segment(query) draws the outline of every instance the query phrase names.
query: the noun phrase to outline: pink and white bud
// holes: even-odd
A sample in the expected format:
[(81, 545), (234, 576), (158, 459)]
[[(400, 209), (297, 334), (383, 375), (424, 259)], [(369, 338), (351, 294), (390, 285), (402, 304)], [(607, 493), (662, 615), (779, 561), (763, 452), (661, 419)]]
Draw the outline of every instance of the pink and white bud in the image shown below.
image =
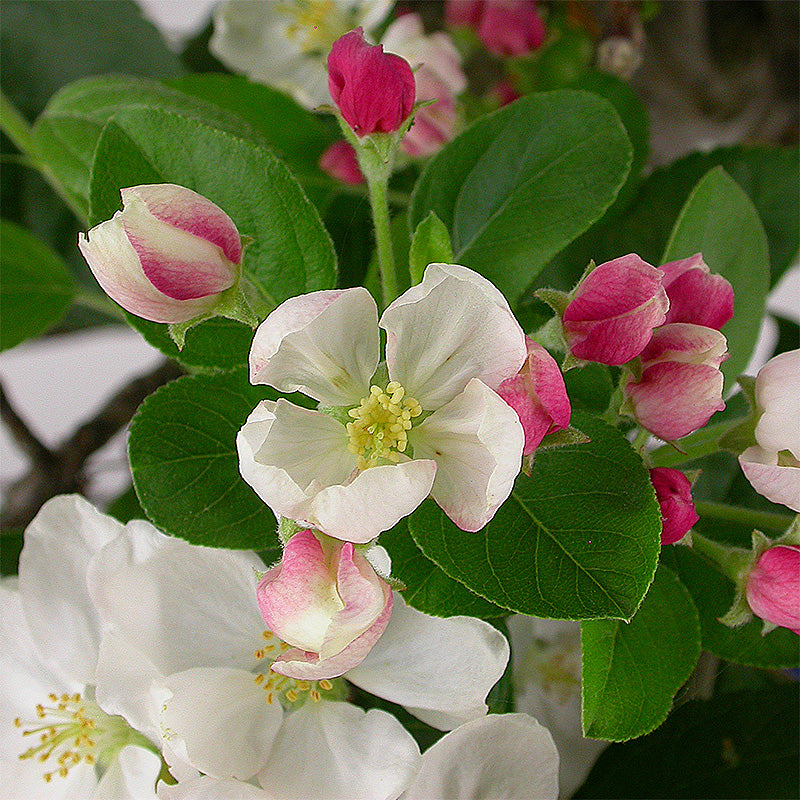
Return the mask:
[(772, 625), (787, 628), (800, 636), (800, 547), (795, 545), (777, 545), (766, 550), (758, 559), (747, 578), (746, 585), (746, 596), (748, 605), (754, 614)]
[(748, 480), (759, 493), (776, 503), (780, 503), (800, 513), (800, 417), (800, 349), (779, 354), (766, 363), (758, 373), (755, 386), (755, 402), (759, 415), (755, 430), (756, 445), (745, 450), (739, 457), (740, 464)]
[(563, 335), (574, 358), (611, 365), (621, 365), (638, 356), (650, 340), (654, 328), (663, 324), (669, 304), (662, 282), (663, 273), (633, 253), (596, 266), (579, 284), (562, 316)]
[(446, 21), (454, 27), (469, 27), (474, 30), (488, 51), (499, 56), (521, 56), (532, 52), (542, 45), (546, 37), (546, 28), (534, 0), (449, 0), (446, 4)]
[(560, 368), (544, 347), (526, 337), (528, 357), (517, 375), (503, 381), (496, 391), (517, 413), (525, 433), (524, 456), (533, 453), (547, 434), (568, 428), (571, 414), (571, 407)]
[(725, 408), (722, 396), (724, 378), (718, 366), (727, 358), (727, 343), (724, 335), (713, 329), (686, 323), (673, 323), (658, 328), (641, 354), (641, 376), (637, 381), (633, 375), (623, 387), (625, 401), (621, 410), (633, 416), (640, 425), (665, 441), (674, 441), (702, 427), (715, 412)]
[(734, 294), (732, 286), (723, 276), (711, 273), (703, 259), (702, 254), (698, 253), (688, 258), (667, 263), (659, 267), (664, 273), (663, 284), (670, 302), (665, 323), (681, 322), (690, 323), (720, 330), (733, 316), (734, 306)]
[(264, 622), (276, 636), (294, 648), (283, 653), (272, 666), (276, 672), (301, 679), (318, 679), (336, 677), (361, 662), (385, 629), (391, 613), (392, 595), (390, 587), (376, 572), (370, 563), (352, 543), (335, 540), (304, 530), (294, 535), (285, 546), (281, 562), (264, 575), (257, 586), (257, 600)]
[(109, 220), (79, 235), (78, 245), (91, 270), (104, 291), (123, 308), (140, 317), (157, 322), (174, 323), (186, 322), (212, 312), (220, 294), (233, 286), (239, 278), (243, 246), (237, 228), (228, 215), (213, 203), (190, 189), (172, 184), (154, 184), (121, 189), (123, 208)]
[(328, 84), (331, 96), (339, 108), (344, 119), (359, 137), (375, 133), (390, 133), (399, 129), (413, 109), (415, 94), (414, 76), (408, 63), (397, 55), (384, 53), (382, 45), (370, 45), (365, 42), (362, 28), (356, 28), (340, 38), (334, 43), (328, 58)]
[(329, 175), (349, 185), (358, 185), (364, 183), (365, 179), (358, 163), (358, 159), (355, 151), (351, 144), (344, 140), (340, 140), (330, 145), (324, 152), (319, 161), (320, 168)]
[(667, 545), (672, 544), (682, 539), (692, 526), (698, 521), (699, 517), (696, 511), (691, 492), (691, 483), (684, 473), (675, 469), (661, 467), (649, 469), (650, 479), (653, 485), (660, 508), (662, 524), (661, 539), (661, 545)]
[(413, 158), (424, 158), (432, 155), (455, 136), (460, 120), (456, 99), (466, 88), (467, 81), (461, 66), (461, 56), (447, 33), (439, 32), (426, 35), (420, 16), (414, 12), (402, 15), (389, 26), (381, 40), (386, 51), (397, 55), (408, 61), (414, 72), (416, 102), (435, 101), (432, 105), (419, 108), (415, 115), (414, 124), (403, 138), (401, 149)]

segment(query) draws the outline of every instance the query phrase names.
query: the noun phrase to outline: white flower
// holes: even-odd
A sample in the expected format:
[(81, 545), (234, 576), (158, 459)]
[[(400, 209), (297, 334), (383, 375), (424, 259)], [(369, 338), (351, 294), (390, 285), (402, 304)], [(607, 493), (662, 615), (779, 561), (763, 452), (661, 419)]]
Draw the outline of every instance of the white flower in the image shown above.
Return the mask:
[[(538, 800), (555, 800), (557, 793), (558, 755), (549, 732), (530, 717), (523, 714), (489, 715), (474, 720), (447, 734), (422, 755), (420, 767), (411, 784), (400, 797), (404, 800), (518, 800), (523, 797)], [(272, 800), (275, 795), (241, 782), (201, 777), (172, 787), (161, 785), (159, 796), (163, 800)]]
[(594, 762), (609, 742), (583, 738), (581, 724), (581, 664), (580, 623), (572, 621), (542, 619), (515, 614), (507, 620), (513, 649), (513, 670), (515, 689), (515, 708), (540, 720), (553, 736), (560, 758), (559, 780), (561, 797), (570, 797), (585, 780)]
[(771, 501), (783, 504), (800, 513), (800, 425), (800, 349), (782, 353), (769, 360), (760, 370), (756, 379), (755, 396), (757, 409), (760, 414), (755, 430), (756, 445), (748, 448), (739, 457), (740, 464), (745, 475), (756, 490)]
[(104, 546), (126, 531), (122, 525), (100, 514), (78, 496), (63, 496), (47, 502), (25, 532), (25, 544), (20, 559), (18, 582), (6, 580), (0, 588), (0, 755), (2, 760), (4, 796), (24, 798), (49, 797), (146, 800), (155, 797), (155, 784), (162, 764), (155, 746), (125, 720), (104, 710), (93, 695), (100, 634), (99, 619), (90, 601), (87, 584), (87, 567)]
[(253, 554), (200, 547), (152, 531), (146, 543), (117, 539), (94, 564), (90, 581), (92, 594), (106, 626), (98, 668), (98, 696), (106, 706), (124, 714), (154, 738), (159, 738), (196, 769), (215, 779), (257, 780), (275, 798), (395, 798), (415, 776), (420, 757), (414, 740), (391, 715), (376, 709), (366, 712), (346, 702), (348, 682), (403, 706), (425, 721), (445, 730), (486, 713), (485, 696), (504, 671), (509, 649), (503, 636), (485, 622), (465, 617), (437, 619), (408, 608), (397, 595), (388, 627), (364, 661), (342, 679), (305, 681), (281, 676), (269, 668), (285, 645), (265, 629), (255, 600), (256, 573), (264, 567)]
[[(237, 437), (241, 474), (275, 513), (319, 529), (332, 536), (352, 542), (367, 542), (411, 512), (430, 494), (458, 526), (471, 532), (483, 527), (509, 495), (520, 468), (524, 434), (517, 415), (495, 391), (505, 379), (517, 374), (527, 355), (525, 337), (499, 290), (476, 273), (459, 265), (431, 264), (422, 281), (393, 302), (378, 321), (376, 304), (365, 288), (315, 292), (286, 300), (262, 323), (255, 335), (250, 356), (251, 382), (268, 384), (283, 392), (301, 391), (320, 402), (319, 411), (304, 409), (285, 400), (261, 402), (250, 416)], [(379, 327), (386, 331), (386, 363), (379, 365)]]
[(276, 87), (291, 94), (300, 105), (310, 109), (332, 102), (329, 92), (326, 59), (333, 43), (348, 31), (360, 26), (368, 35), (382, 22), (392, 5), (392, 0), (287, 0), (279, 2), (272, 0), (228, 0), (217, 7), (214, 14), (214, 32), (209, 44), (211, 50), (229, 69), (246, 75), (254, 81)]

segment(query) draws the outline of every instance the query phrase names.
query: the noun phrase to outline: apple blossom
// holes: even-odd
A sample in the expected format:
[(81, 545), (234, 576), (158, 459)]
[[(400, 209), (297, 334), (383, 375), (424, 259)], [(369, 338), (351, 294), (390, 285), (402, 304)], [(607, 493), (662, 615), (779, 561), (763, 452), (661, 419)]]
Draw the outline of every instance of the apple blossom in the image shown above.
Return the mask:
[(423, 158), (434, 154), (455, 135), (459, 120), (456, 98), (466, 89), (467, 81), (461, 66), (461, 56), (448, 35), (440, 31), (426, 36), (419, 14), (408, 13), (400, 16), (388, 27), (381, 40), (386, 51), (400, 56), (409, 62), (413, 70), (416, 88), (415, 97), (416, 102), (435, 101), (432, 105), (420, 107), (415, 114), (413, 125), (403, 138), (400, 149), (413, 158)]
[(223, 293), (235, 286), (241, 273), (242, 243), (235, 225), (225, 212), (213, 203), (190, 189), (172, 184), (153, 184), (121, 189), (123, 209), (115, 213), (112, 219), (95, 226), (86, 234), (79, 234), (79, 248), (103, 290), (127, 311), (149, 320), (170, 323), (182, 323), (212, 314), (221, 302)]
[(669, 308), (667, 312), (665, 323), (682, 322), (695, 324), (720, 330), (733, 316), (734, 294), (732, 286), (723, 276), (711, 273), (703, 259), (702, 254), (698, 253), (688, 258), (670, 262), (659, 267), (664, 272), (663, 285), (669, 299)]
[(725, 337), (714, 329), (687, 323), (672, 323), (659, 327), (653, 334), (651, 340), (641, 353), (641, 373), (639, 378), (632, 374), (623, 385), (624, 402), (621, 411), (635, 418), (641, 426), (666, 441), (676, 440), (702, 427), (715, 412), (726, 408), (722, 399), (723, 379), (719, 366), (727, 357), (727, 343)]
[(512, 646), (515, 695), (514, 706), (516, 711), (531, 715), (542, 723), (552, 736), (559, 755), (559, 775), (560, 797), (571, 797), (583, 782), (600, 754), (609, 744), (604, 741), (585, 738), (582, 733), (581, 720), (581, 658), (580, 623), (575, 621), (543, 619), (514, 614), (507, 621)]
[[(521, 464), (524, 434), (516, 413), (495, 393), (504, 380), (517, 374), (526, 356), (525, 337), (501, 293), (483, 277), (459, 265), (431, 264), (421, 281), (387, 307), (379, 323), (375, 302), (364, 288), (316, 292), (287, 300), (267, 317), (255, 334), (250, 356), (250, 382), (268, 384), (282, 392), (301, 391), (321, 403), (315, 412), (283, 400), (261, 402), (251, 414), (237, 438), (241, 474), (275, 513), (344, 540), (367, 543), (413, 510), (430, 494), (461, 529), (475, 531), (484, 526), (509, 495)], [(379, 327), (387, 331), (386, 363), (379, 366)]]
[(571, 408), (561, 371), (556, 362), (543, 347), (526, 336), (528, 357), (517, 375), (504, 381), (496, 391), (518, 414), (525, 433), (524, 456), (533, 453), (546, 434), (569, 427)]
[(655, 490), (660, 509), (662, 525), (661, 538), (661, 545), (667, 545), (672, 544), (680, 540), (699, 519), (692, 497), (690, 481), (682, 471), (670, 468), (658, 467), (649, 470), (650, 479)]
[(413, 109), (415, 94), (414, 76), (407, 61), (393, 53), (384, 53), (382, 45), (370, 45), (364, 40), (363, 29), (356, 28), (335, 41), (328, 57), (328, 82), (329, 90), (344, 119), (360, 138), (375, 133), (389, 133), (399, 130)]
[(754, 614), (772, 625), (787, 628), (800, 636), (800, 545), (776, 545), (762, 553), (749, 573), (746, 582), (746, 597), (748, 605)]
[(546, 34), (545, 26), (534, 0), (446, 0), (446, 17), (448, 24), (458, 27), (465, 26), (473, 28), (488, 51), (499, 56), (518, 56), (525, 55), (539, 48), (545, 40)]
[(136, 535), (112, 519), (102, 516), (79, 496), (62, 496), (48, 501), (25, 531), (25, 544), (20, 559), (18, 584), (6, 579), (0, 585), (0, 752), (6, 797), (79, 797), (83, 798), (132, 797), (155, 800), (155, 785), (162, 763), (154, 744), (132, 727), (128, 720), (105, 709), (95, 696), (95, 674), (100, 638), (100, 621), (88, 595), (87, 568), (104, 547), (120, 535)]
[(570, 352), (577, 359), (612, 365), (621, 365), (638, 356), (650, 340), (653, 329), (663, 324), (669, 304), (662, 282), (663, 273), (633, 253), (596, 266), (584, 277), (573, 292), (571, 298), (562, 315), (563, 334)]
[[(445, 735), (421, 756), (419, 767), (410, 784), (399, 796), (400, 800), (427, 800), (449, 798), (472, 798), (476, 800), (516, 800), (522, 797), (532, 797), (538, 800), (555, 800), (558, 790), (557, 774), (559, 758), (551, 736), (536, 720), (525, 714), (502, 714), (476, 719)], [(276, 796), (273, 786), (268, 792), (247, 783), (202, 776), (173, 786), (161, 785), (159, 791), (160, 800), (274, 800)], [(374, 786), (369, 794), (370, 798), (387, 797)], [(344, 796), (350, 800), (360, 795), (352, 792)]]
[(320, 158), (319, 165), (322, 170), (333, 177), (349, 185), (360, 185), (366, 180), (359, 166), (356, 152), (350, 143), (344, 140), (340, 140), (330, 145), (324, 152)]
[(253, 81), (273, 86), (291, 94), (300, 105), (312, 109), (331, 101), (327, 82), (326, 57), (335, 41), (353, 28), (361, 27), (368, 33), (374, 32), (389, 12), (393, 0), (286, 0), (282, 3), (271, 0), (229, 0), (216, 7), (214, 14), (214, 31), (209, 44), (211, 52), (233, 71), (247, 75)]
[(800, 349), (779, 354), (766, 363), (759, 372), (755, 384), (755, 398), (758, 420), (755, 429), (756, 445), (747, 448), (739, 457), (740, 464), (744, 473), (756, 491), (774, 502), (783, 504), (800, 513), (800, 429), (797, 422), (800, 417)]
[(367, 559), (348, 542), (342, 542), (305, 530), (295, 534), (285, 546), (281, 562), (266, 573), (259, 582), (256, 594), (261, 614), (268, 628), (280, 639), (294, 648), (279, 655), (272, 668), (292, 677), (309, 678), (308, 665), (313, 665), (317, 678), (336, 677), (361, 662), (385, 629), (392, 610), (392, 592)]
[(97, 674), (98, 700), (126, 717), (197, 770), (217, 779), (255, 780), (276, 798), (396, 797), (418, 771), (419, 754), (413, 739), (391, 715), (376, 709), (366, 712), (344, 701), (350, 683), (403, 706), (423, 720), (445, 730), (486, 714), (486, 694), (504, 671), (509, 651), (504, 637), (487, 623), (466, 617), (433, 618), (407, 607), (397, 594), (388, 626), (364, 660), (342, 677), (325, 680), (289, 678), (271, 669), (281, 653), (289, 648), (265, 627), (255, 600), (256, 573), (264, 567), (252, 553), (196, 546), (149, 529), (146, 541), (134, 544), (121, 537), (103, 550), (90, 573), (90, 588), (104, 625)]

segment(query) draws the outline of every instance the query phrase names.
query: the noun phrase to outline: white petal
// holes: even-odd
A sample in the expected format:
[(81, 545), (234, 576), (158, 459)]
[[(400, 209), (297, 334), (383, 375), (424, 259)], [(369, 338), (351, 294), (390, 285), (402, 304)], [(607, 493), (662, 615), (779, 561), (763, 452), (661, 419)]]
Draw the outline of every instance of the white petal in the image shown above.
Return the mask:
[(347, 437), (343, 426), (332, 418), (319, 412), (302, 409), (282, 399), (273, 405), (265, 402), (256, 407), (239, 433), (237, 440), (241, 474), (266, 504), (277, 514), (317, 528), (336, 538), (361, 543), (369, 541), (410, 513), (427, 497), (433, 484), (436, 466), (432, 461), (417, 460), (367, 469), (351, 479), (356, 467), (356, 457), (346, 449)]
[(92, 793), (97, 784), (97, 779), (94, 767), (84, 763), (79, 764), (70, 769), (66, 778), (56, 777), (48, 783), (42, 778), (45, 772), (52, 770), (52, 766), (41, 763), (34, 759), (21, 760), (17, 758), (13, 760), (5, 761), (0, 760), (0, 773), (3, 787), (13, 787), (13, 795), (2, 795), (9, 800), (73, 800), (87, 798), (92, 798)]
[(558, 792), (558, 755), (549, 732), (531, 717), (523, 714), (491, 715), (470, 722), (445, 736), (425, 752), (422, 759), (422, 766), (413, 784), (403, 796), (404, 800), (428, 800), (444, 798), (448, 800), (516, 800), (529, 797), (538, 800), (556, 799)]
[(176, 538), (164, 536), (144, 522), (136, 544), (130, 537), (120, 537), (102, 551), (89, 571), (92, 596), (105, 625), (133, 646), (164, 675), (198, 666), (224, 666), (250, 668), (254, 662), (253, 652), (259, 646), (264, 625), (255, 601), (256, 572), (264, 569), (263, 563), (252, 553), (196, 546)]
[(775, 503), (782, 504), (795, 511), (800, 512), (800, 467), (778, 465), (778, 453), (767, 451), (757, 446), (752, 446), (744, 451), (739, 457), (739, 462), (743, 472), (755, 490), (760, 494)]
[(500, 292), (488, 281), (472, 271), (458, 265), (430, 264), (426, 270), (422, 282), (408, 290), (388, 307), (381, 318), (380, 326), (387, 331), (386, 355), (390, 377), (403, 385), (408, 393), (420, 402), (427, 411), (439, 408), (459, 394), (472, 378), (478, 378), (492, 388), (497, 388), (505, 380), (518, 372), (527, 355), (524, 334)]
[(249, 784), (238, 781), (201, 776), (188, 781), (181, 781), (178, 785), (170, 786), (163, 783), (159, 784), (158, 794), (159, 800), (270, 800), (270, 796), (261, 789)]
[(341, 406), (356, 405), (368, 392), (370, 379), (375, 371), (379, 357), (379, 336), (376, 305), (368, 290), (359, 288), (315, 292), (288, 299), (272, 312), (256, 331), (250, 354), (250, 382), (268, 384), (283, 392), (300, 391), (326, 404)]
[(348, 703), (324, 702), (308, 703), (287, 717), (275, 742), (266, 767), (259, 775), (259, 781), (273, 800), (291, 800), (321, 798), (325, 800), (387, 800), (397, 797), (412, 779), (419, 765), (419, 751), (413, 737), (390, 715), (375, 708), (367, 712)]
[(164, 703), (162, 723), (166, 739), (183, 741), (189, 762), (203, 773), (222, 778), (249, 779), (264, 766), (284, 715), (278, 702), (268, 703), (263, 689), (256, 684), (252, 673), (242, 670), (222, 668), (196, 668), (170, 676), (162, 683), (171, 694)]
[(800, 349), (782, 353), (769, 360), (759, 371), (756, 382), (756, 400), (763, 413), (756, 426), (755, 434), (758, 444), (766, 450), (782, 451), (787, 449), (800, 461), (800, 426), (796, 423), (800, 416)]
[(475, 531), (487, 524), (501, 504), (508, 498), (521, 467), (524, 432), (516, 412), (492, 390), (474, 378), (460, 395), (412, 429), (409, 436), (416, 457), (434, 459), (438, 466), (431, 495), (452, 520), (463, 530)]
[(407, 606), (400, 595), (395, 592), (393, 613), (385, 632), (362, 663), (345, 674), (348, 680), (375, 695), (407, 707), (413, 713), (439, 723), (435, 726), (446, 730), (464, 721), (486, 713), (485, 697), (504, 672), (509, 656), (509, 648), (505, 637), (488, 623), (469, 617), (440, 618), (429, 616)]
[(100, 636), (100, 622), (89, 596), (87, 585), (87, 566), (92, 557), (106, 544), (121, 534), (124, 528), (120, 523), (100, 513), (84, 499), (76, 495), (54, 497), (44, 505), (26, 530), (24, 547), (20, 556), (19, 587), (26, 616), (32, 636), (43, 653), (70, 677), (84, 684), (93, 682)]
[(128, 745), (122, 748), (102, 777), (91, 800), (156, 800), (155, 786), (161, 767), (161, 759), (156, 753), (137, 746)]

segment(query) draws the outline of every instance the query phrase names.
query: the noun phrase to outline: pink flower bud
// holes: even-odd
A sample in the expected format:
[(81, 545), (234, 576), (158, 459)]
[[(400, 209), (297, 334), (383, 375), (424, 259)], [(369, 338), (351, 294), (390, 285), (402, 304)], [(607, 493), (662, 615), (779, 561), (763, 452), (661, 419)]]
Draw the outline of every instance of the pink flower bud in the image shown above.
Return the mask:
[(392, 600), (391, 589), (353, 544), (324, 537), (320, 540), (308, 529), (294, 535), (286, 545), (281, 562), (264, 575), (257, 588), (257, 601), (265, 623), (276, 636), (294, 648), (283, 653), (273, 665), (274, 671), (300, 679), (320, 679), (338, 676), (362, 661), (384, 630), (391, 614)]
[(762, 554), (749, 574), (746, 584), (746, 596), (748, 604), (755, 615), (776, 626), (787, 628), (800, 636), (800, 547), (795, 545), (777, 545), (768, 549)]
[(331, 176), (349, 185), (358, 185), (364, 183), (364, 177), (359, 166), (357, 156), (353, 147), (343, 139), (330, 145), (321, 156), (319, 163), (320, 168)]
[(720, 330), (733, 316), (734, 294), (731, 284), (721, 275), (712, 274), (703, 260), (702, 254), (698, 253), (689, 258), (671, 262), (659, 267), (664, 273), (663, 285), (667, 293), (670, 303), (666, 318), (666, 323), (681, 322), (690, 323)]
[(415, 94), (414, 76), (408, 63), (397, 55), (384, 53), (382, 45), (371, 46), (364, 41), (362, 28), (356, 28), (340, 38), (334, 43), (328, 58), (328, 84), (331, 95), (346, 121), (359, 137), (375, 133), (388, 133), (398, 130), (413, 109)]
[(571, 408), (561, 371), (556, 362), (543, 346), (526, 337), (528, 357), (517, 375), (504, 380), (496, 392), (518, 413), (525, 435), (523, 455), (528, 455), (534, 452), (546, 434), (569, 427)]
[(623, 389), (626, 400), (621, 410), (632, 415), (640, 425), (665, 441), (674, 441), (703, 426), (714, 412), (725, 408), (722, 398), (723, 378), (719, 366), (727, 356), (727, 341), (721, 333), (713, 329), (686, 323), (673, 323), (659, 328), (654, 332), (650, 342), (641, 353), (641, 377), (637, 381), (632, 376)]
[(690, 482), (683, 472), (675, 469), (658, 467), (649, 469), (650, 478), (653, 485), (660, 508), (662, 521), (661, 544), (666, 545), (672, 544), (680, 540), (699, 519), (693, 502)]
[(488, 51), (499, 56), (518, 56), (527, 54), (539, 48), (547, 37), (544, 23), (537, 9), (535, 0), (449, 0), (446, 4), (446, 20), (449, 25), (456, 27), (470, 27), (477, 33), (481, 41)]
[(121, 306), (135, 315), (157, 322), (178, 323), (188, 321), (212, 311), (220, 293), (232, 287), (239, 278), (242, 247), (240, 236), (232, 220), (218, 206), (190, 189), (172, 184), (155, 184), (121, 189), (123, 210), (79, 237), (78, 246), (103, 290)]
[(640, 353), (651, 338), (653, 328), (663, 324), (669, 303), (661, 282), (663, 273), (634, 254), (630, 254), (599, 265), (579, 284), (562, 317), (563, 333), (571, 353), (576, 358), (611, 365), (620, 365), (629, 361)]

